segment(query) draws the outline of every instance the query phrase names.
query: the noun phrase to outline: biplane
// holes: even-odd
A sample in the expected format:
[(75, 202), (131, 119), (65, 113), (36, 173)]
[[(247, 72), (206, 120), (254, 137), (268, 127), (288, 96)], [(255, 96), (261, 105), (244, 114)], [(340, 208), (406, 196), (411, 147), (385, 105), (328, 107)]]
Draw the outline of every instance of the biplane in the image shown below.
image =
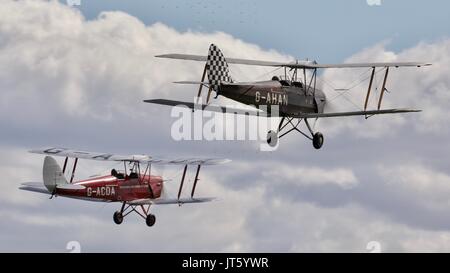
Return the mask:
[[(289, 63), (231, 58), (225, 58), (219, 48), (211, 43), (207, 56), (180, 54), (164, 54), (155, 57), (205, 62), (203, 74), (200, 81), (180, 81), (174, 83), (185, 84), (199, 84), (197, 98), (201, 97), (203, 87), (208, 88), (206, 104), (192, 103), (163, 99), (154, 99), (144, 100), (144, 102), (172, 106), (186, 106), (194, 110), (197, 109), (227, 113), (273, 117), (281, 117), (277, 131), (270, 130), (267, 134), (267, 143), (273, 147), (277, 145), (278, 139), (293, 131), (297, 131), (312, 141), (314, 148), (319, 149), (323, 146), (324, 138), (323, 133), (314, 132), (308, 120), (321, 118), (355, 116), (365, 116), (366, 119), (372, 115), (421, 112), (415, 109), (381, 109), (383, 96), (387, 90), (386, 86), (390, 68), (409, 67), (420, 67), (432, 65), (425, 62), (399, 62), (365, 63), (320, 64), (315, 61), (297, 61)], [(362, 111), (342, 112), (324, 112), (327, 99), (323, 90), (317, 88), (317, 70), (328, 68), (367, 68), (372, 70)], [(284, 75), (271, 77), (271, 80), (254, 82), (235, 82), (230, 76), (228, 63), (237, 64), (284, 68)], [(212, 91), (216, 93), (215, 99), (220, 95), (241, 103), (256, 107), (252, 110), (217, 106), (209, 106)], [(374, 83), (375, 74), (385, 71), (382, 86), (380, 90), (376, 109), (368, 109), (368, 103)], [(305, 133), (298, 128), (303, 120), (309, 133)], [(278, 111), (271, 111), (273, 106), (278, 106)], [(208, 81), (204, 81), (207, 74)]]
[[(159, 158), (146, 155), (120, 155), (73, 150), (64, 148), (52, 148), (31, 150), (31, 153), (42, 154), (46, 155), (43, 166), (43, 183), (35, 182), (23, 183), (20, 189), (29, 191), (42, 193), (51, 195), (50, 199), (56, 196), (60, 196), (90, 201), (109, 202), (122, 202), (121, 208), (113, 214), (113, 219), (116, 224), (121, 224), (124, 218), (134, 211), (145, 220), (148, 226), (154, 226), (156, 216), (150, 213), (150, 205), (197, 203), (214, 201), (214, 197), (193, 197), (199, 180), (199, 173), (202, 165), (214, 165), (226, 163), (231, 160), (218, 158), (183, 158), (171, 159)], [(123, 165), (123, 171), (112, 169), (109, 175), (95, 176), (83, 180), (74, 181), (75, 173), (79, 159), (117, 162)], [(169, 198), (163, 194), (166, 181), (163, 177), (151, 173), (151, 165), (173, 165), (184, 166), (183, 172), (178, 191), (177, 198)], [(189, 197), (182, 197), (182, 191), (186, 178), (188, 166), (196, 166), (195, 177)], [(69, 158), (74, 158), (71, 175), (66, 178), (66, 171)], [(65, 157), (64, 164), (62, 169), (53, 156)]]

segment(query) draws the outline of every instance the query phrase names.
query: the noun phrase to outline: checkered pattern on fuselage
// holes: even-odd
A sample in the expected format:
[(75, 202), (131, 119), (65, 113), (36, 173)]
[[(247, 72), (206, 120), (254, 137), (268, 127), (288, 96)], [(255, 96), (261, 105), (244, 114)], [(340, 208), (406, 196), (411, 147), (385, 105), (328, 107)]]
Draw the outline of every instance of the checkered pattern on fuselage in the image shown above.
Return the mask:
[(228, 65), (222, 53), (218, 47), (211, 43), (209, 50), (207, 58), (208, 74), (208, 79), (210, 85), (214, 91), (218, 92), (219, 87), (222, 82), (233, 82), (229, 74), (229, 70)]

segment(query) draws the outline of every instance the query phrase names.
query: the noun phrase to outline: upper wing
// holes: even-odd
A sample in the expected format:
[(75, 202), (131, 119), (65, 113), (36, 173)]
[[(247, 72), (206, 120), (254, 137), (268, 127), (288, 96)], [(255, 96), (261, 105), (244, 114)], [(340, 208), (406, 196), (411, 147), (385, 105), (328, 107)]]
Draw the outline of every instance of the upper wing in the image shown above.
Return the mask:
[(159, 205), (174, 204), (195, 203), (199, 203), (210, 202), (216, 200), (216, 198), (212, 197), (198, 197), (194, 198), (182, 198), (178, 199), (174, 198), (165, 199), (161, 198), (157, 199), (138, 199), (133, 201), (129, 201), (128, 203), (134, 205), (143, 205), (152, 204)]
[[(227, 63), (238, 64), (252, 65), (263, 66), (282, 66), (286, 64), (281, 62), (266, 61), (254, 60), (244, 59), (230, 58), (226, 58)], [(186, 60), (199, 61), (206, 62), (207, 60), (207, 56), (196, 55), (186, 54), (165, 54), (161, 55), (158, 55), (154, 57), (163, 58), (175, 59)]]
[[(242, 59), (230, 58), (226, 58), (227, 63), (238, 64), (251, 65), (262, 66), (285, 67), (302, 69), (304, 68), (308, 69), (331, 68), (358, 68), (381, 67), (417, 67), (428, 66), (432, 63), (422, 62), (384, 62), (362, 63), (355, 63), (333, 64), (319, 64), (313, 61), (297, 61), (289, 63), (257, 60)], [(184, 54), (165, 54), (156, 56), (154, 57), (186, 60), (201, 61), (206, 62), (207, 56)]]
[(335, 117), (356, 116), (362, 116), (360, 115), (367, 116), (383, 114), (395, 114), (402, 113), (417, 112), (421, 112), (421, 110), (409, 109), (386, 109), (384, 110), (375, 110), (359, 111), (349, 112), (315, 113), (299, 113), (298, 115), (294, 115), (294, 117), (299, 118), (318, 118)]
[(431, 64), (432, 63), (418, 62), (375, 62), (373, 63), (354, 63), (332, 64), (310, 64), (306, 66), (301, 66), (301, 65), (297, 67), (296, 65), (291, 66), (291, 68), (312, 68), (310, 69), (319, 68), (365, 68), (374, 67), (372, 68), (379, 67), (415, 67), (430, 66)]
[(147, 155), (120, 155), (108, 153), (102, 153), (83, 151), (76, 150), (64, 148), (50, 147), (48, 148), (36, 149), (29, 151), (32, 153), (66, 157), (86, 159), (104, 161), (118, 161), (137, 162), (145, 164), (149, 163), (153, 164), (166, 165), (213, 165), (222, 164), (232, 161), (228, 159), (216, 158), (180, 158), (170, 159), (159, 157), (154, 157)]

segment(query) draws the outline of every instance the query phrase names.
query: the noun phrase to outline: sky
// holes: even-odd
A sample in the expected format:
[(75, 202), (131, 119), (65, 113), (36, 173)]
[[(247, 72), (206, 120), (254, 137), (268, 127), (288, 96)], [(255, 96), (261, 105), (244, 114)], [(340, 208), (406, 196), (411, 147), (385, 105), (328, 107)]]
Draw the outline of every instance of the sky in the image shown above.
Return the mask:
[[(441, 1), (381, 1), (381, 5), (370, 5), (365, 1), (210, 1), (81, 1), (81, 6), (71, 7), (64, 1), (4, 1), (0, 14), (0, 164), (3, 183), (0, 183), (0, 252), (67, 252), (67, 243), (77, 241), (84, 252), (369, 252), (369, 242), (377, 242), (383, 252), (450, 252), (450, 222), (447, 216), (450, 210), (449, 129), (450, 50), (448, 4)], [(205, 54), (211, 42), (217, 44), (226, 56), (279, 61), (309, 58), (321, 62), (424, 61), (433, 63), (432, 67), (392, 69), (384, 102), (385, 107), (408, 107), (422, 109), (421, 113), (406, 115), (318, 120), (314, 127), (325, 135), (325, 143), (321, 150), (315, 150), (309, 140), (295, 133), (283, 138), (277, 150), (272, 152), (260, 151), (260, 141), (177, 141), (172, 138), (171, 129), (174, 122), (170, 108), (142, 103), (143, 99), (158, 98), (191, 100), (197, 87), (174, 85), (175, 80), (199, 80), (203, 64), (159, 59), (155, 55), (171, 52)], [(151, 207), (157, 219), (154, 227), (149, 228), (136, 216), (127, 217), (119, 227), (112, 222), (112, 215), (120, 205), (85, 202), (57, 197), (49, 201), (48, 196), (18, 190), (22, 182), (41, 181), (43, 156), (27, 153), (30, 149), (44, 146), (59, 146), (112, 153), (175, 156), (206, 156), (225, 157), (234, 161), (226, 165), (203, 168), (197, 189), (198, 195), (217, 196), (219, 200), (208, 204)], [(320, 81), (329, 100), (326, 111), (355, 110), (355, 105), (362, 106), (366, 84), (360, 85), (341, 96), (333, 89), (351, 86), (368, 70), (346, 70), (321, 71)], [(229, 67), (234, 80), (264, 80), (278, 72), (270, 68), (235, 66)], [(80, 161), (76, 178), (81, 179), (93, 174), (108, 173), (115, 164)], [(168, 195), (174, 195), (182, 169), (175, 167), (155, 167), (155, 172), (174, 181), (167, 183)], [(194, 170), (190, 170), (188, 184), (192, 182)], [(230, 103), (220, 97), (214, 103)]]
[(115, 0), (109, 1), (93, 0), (78, 7), (88, 19), (94, 18), (103, 10), (122, 10), (138, 18), (147, 25), (159, 22), (164, 23), (181, 31), (189, 30), (207, 32), (223, 31), (247, 42), (256, 44), (265, 49), (275, 49), (296, 57), (316, 59), (321, 62), (339, 62), (363, 48), (367, 47), (384, 40), (392, 41), (389, 49), (398, 50), (412, 46), (421, 41), (434, 41), (448, 35), (448, 24), (449, 20), (447, 12), (449, 4), (443, 1), (397, 0), (389, 0), (381, 1), (381, 5), (368, 5), (366, 0), (331, 1), (324, 0), (314, 1), (298, 1), (292, 0), (277, 2), (265, 0), (233, 0), (224, 2), (219, 0), (195, 1), (178, 0), (172, 1), (157, 0), (153, 1), (137, 0), (125, 1)]

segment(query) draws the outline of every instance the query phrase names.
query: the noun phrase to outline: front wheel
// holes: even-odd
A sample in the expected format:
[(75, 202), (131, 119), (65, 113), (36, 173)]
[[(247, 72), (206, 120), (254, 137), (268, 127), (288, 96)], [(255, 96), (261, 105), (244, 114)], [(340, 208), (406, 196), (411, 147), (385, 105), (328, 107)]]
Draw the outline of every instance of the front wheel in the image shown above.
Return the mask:
[(149, 214), (146, 218), (146, 222), (147, 226), (151, 227), (152, 226), (155, 224), (156, 219), (155, 215), (151, 214)]
[(119, 225), (120, 224), (123, 222), (123, 216), (121, 212), (120, 211), (116, 211), (113, 216), (113, 219), (115, 223)]
[(324, 141), (324, 137), (323, 137), (322, 133), (318, 132), (313, 135), (313, 145), (315, 149), (320, 149), (322, 146)]

